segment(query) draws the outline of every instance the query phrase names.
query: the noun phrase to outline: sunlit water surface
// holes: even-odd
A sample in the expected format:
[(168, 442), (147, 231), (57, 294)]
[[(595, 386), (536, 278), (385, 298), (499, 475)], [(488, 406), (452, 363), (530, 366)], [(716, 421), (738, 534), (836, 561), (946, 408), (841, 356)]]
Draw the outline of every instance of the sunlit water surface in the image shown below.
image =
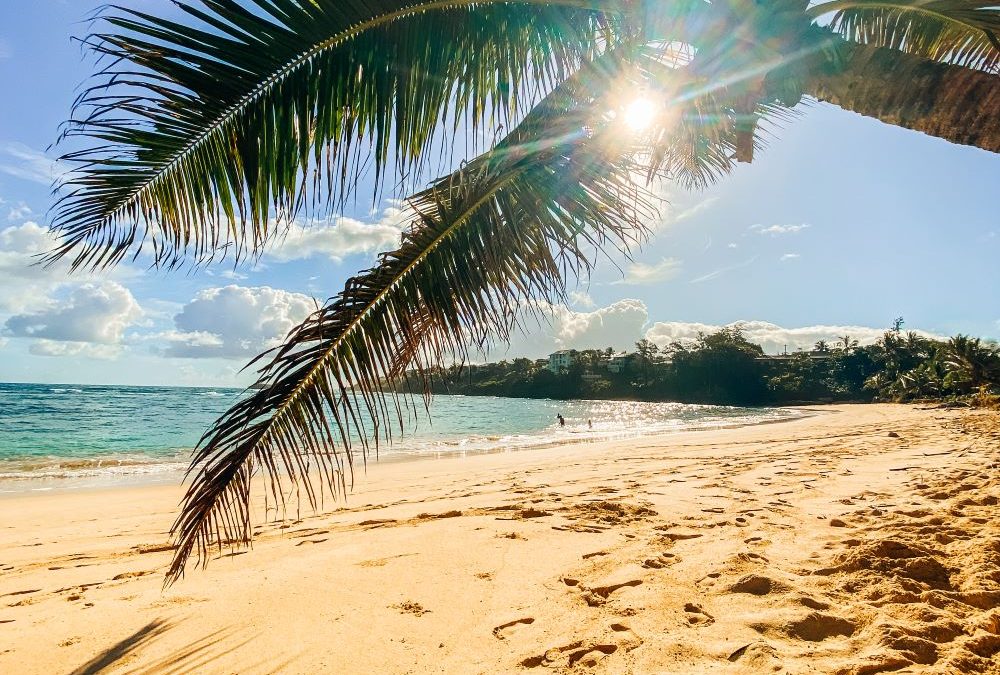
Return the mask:
[[(242, 390), (165, 387), (139, 387), (0, 383), (0, 492), (77, 487), (139, 481), (150, 482), (176, 481), (187, 465), (191, 450), (214, 420), (243, 395)], [(675, 431), (763, 423), (802, 415), (795, 410), (613, 401), (564, 401), (442, 395), (433, 398), (429, 418), (418, 400), (416, 413), (407, 414), (403, 434), (395, 430), (392, 444), (379, 448), (381, 460), (445, 456), (464, 453), (524, 451), (570, 441), (593, 441)], [(559, 427), (556, 414), (564, 415), (566, 426)]]

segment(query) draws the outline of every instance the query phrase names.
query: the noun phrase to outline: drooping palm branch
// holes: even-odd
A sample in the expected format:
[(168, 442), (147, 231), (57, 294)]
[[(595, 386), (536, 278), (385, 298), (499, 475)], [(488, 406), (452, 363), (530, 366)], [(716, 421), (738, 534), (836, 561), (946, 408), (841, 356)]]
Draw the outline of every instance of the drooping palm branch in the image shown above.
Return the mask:
[(461, 125), (501, 124), (575, 70), (581, 61), (617, 35), (614, 16), (596, 9), (615, 6), (616, 0), (516, 0), (502, 3), (476, 0), (367, 0), (363, 3), (291, 0), (204, 0), (202, 5), (178, 3), (178, 8), (204, 25), (198, 28), (120, 6), (107, 11), (98, 19), (109, 28), (85, 40), (107, 63), (78, 99), (64, 135), (98, 142), (61, 158), (77, 170), (67, 182), (52, 223), (65, 241), (51, 257), (71, 256), (74, 267), (101, 267), (116, 263), (145, 242), (159, 265), (171, 266), (186, 258), (207, 261), (234, 246), (237, 255), (258, 250), (274, 232), (274, 222), (286, 222), (302, 208), (307, 188), (330, 199), (347, 196), (355, 178), (371, 164), (377, 177), (394, 162), (401, 171), (419, 169), (436, 134)]
[[(251, 477), (263, 473), (279, 508), (291, 488), (314, 507), (347, 487), (355, 448), (377, 447), (402, 420), (405, 400), (381, 391), (408, 370), (463, 356), (470, 346), (506, 340), (525, 307), (560, 300), (567, 281), (605, 247), (626, 251), (640, 239), (651, 205), (633, 179), (666, 175), (692, 187), (708, 184), (754, 156), (770, 129), (809, 94), (894, 124), (1000, 152), (997, 28), (1000, 14), (990, 3), (955, 0), (836, 0), (811, 6), (806, 0), (433, 0), (187, 0), (178, 5), (200, 28), (127, 9), (113, 9), (102, 19), (109, 28), (87, 40), (108, 62), (81, 96), (66, 141), (90, 143), (63, 158), (77, 167), (67, 182), (53, 222), (62, 242), (52, 257), (69, 256), (75, 267), (107, 267), (145, 247), (160, 266), (255, 254), (305, 207), (335, 208), (349, 197), (370, 164), (377, 183), (417, 174), (454, 135), (515, 128), (481, 155), (409, 199), (414, 219), (398, 250), (384, 255), (262, 360), (258, 389), (239, 402), (202, 438), (191, 465), (192, 482), (174, 530), (179, 544), (169, 575), (176, 580), (193, 554), (205, 560), (211, 546), (250, 541)], [(655, 125), (643, 135), (623, 134), (612, 118), (623, 97), (641, 93), (661, 105)]]
[(836, 0), (814, 5), (807, 14), (816, 17), (832, 14), (831, 27), (848, 39), (859, 44), (870, 44), (897, 50), (943, 63), (952, 63), (997, 74), (1000, 67), (1000, 13), (995, 5), (975, 0), (924, 0), (920, 2), (909, 0)]
[(256, 393), (238, 403), (205, 435), (191, 467), (200, 467), (175, 528), (179, 545), (168, 577), (177, 579), (192, 552), (205, 561), (211, 543), (250, 542), (250, 476), (259, 471), (269, 478), (273, 498), (282, 506), (285, 484), (292, 483), (315, 508), (325, 492), (342, 492), (351, 473), (351, 445), (358, 444), (364, 449), (390, 437), (393, 422), (402, 425), (402, 407), (396, 393), (407, 368), (425, 369), (468, 354), (470, 348), (508, 339), (521, 309), (563, 301), (566, 276), (589, 266), (594, 252), (610, 247), (626, 252), (644, 236), (643, 222), (652, 215), (652, 203), (632, 177), (640, 169), (635, 152), (611, 129), (590, 127), (601, 118), (571, 80), (558, 89), (495, 149), (408, 200), (415, 217), (398, 251), (382, 255), (376, 267), (348, 281), (345, 291), (295, 330), (262, 370)]

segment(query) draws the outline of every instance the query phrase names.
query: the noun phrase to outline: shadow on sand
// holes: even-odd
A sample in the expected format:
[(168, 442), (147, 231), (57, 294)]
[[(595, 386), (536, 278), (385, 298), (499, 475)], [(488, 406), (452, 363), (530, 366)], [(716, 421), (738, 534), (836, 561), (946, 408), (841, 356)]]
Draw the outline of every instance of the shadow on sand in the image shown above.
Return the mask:
[(147, 624), (137, 631), (96, 656), (90, 661), (72, 671), (70, 675), (92, 675), (101, 672), (114, 665), (122, 659), (138, 650), (169, 629), (171, 624), (160, 619), (156, 619)]
[[(147, 674), (168, 675), (179, 673), (197, 672), (215, 660), (227, 655), (249, 643), (248, 639), (221, 650), (213, 649), (232, 632), (228, 630), (219, 630), (172, 652), (168, 657), (145, 664), (131, 672)], [(112, 667), (123, 665), (122, 661), (137, 655), (139, 651), (176, 625), (172, 622), (156, 619), (99, 654), (89, 661), (71, 672), (70, 675), (94, 675), (105, 672)]]

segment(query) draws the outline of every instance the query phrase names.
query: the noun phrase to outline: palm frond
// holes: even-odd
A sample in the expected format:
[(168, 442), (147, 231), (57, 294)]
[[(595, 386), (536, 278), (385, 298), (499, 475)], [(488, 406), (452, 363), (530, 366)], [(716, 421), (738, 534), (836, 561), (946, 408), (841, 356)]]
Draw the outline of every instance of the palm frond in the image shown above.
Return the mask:
[(516, 118), (518, 106), (543, 95), (614, 38), (617, 23), (616, 0), (518, 0), (503, 2), (460, 0), (368, 0), (358, 3), (335, 0), (188, 0), (177, 5), (198, 27), (116, 6), (97, 19), (107, 30), (90, 35), (84, 42), (107, 63), (77, 100), (62, 141), (87, 147), (66, 152), (62, 159), (72, 167), (52, 223), (62, 242), (49, 258), (71, 257), (74, 267), (107, 267), (145, 246), (159, 265), (174, 266), (190, 257), (199, 262), (232, 252), (239, 257), (257, 252), (279, 224), (292, 218), (305, 204), (307, 186), (331, 200), (344, 200), (361, 174), (371, 165), (378, 185), (394, 161), (400, 173), (419, 169), (438, 131), (461, 124), (502, 123)]
[(754, 152), (763, 148), (770, 130), (795, 117), (792, 107), (799, 101), (784, 102), (781, 88), (773, 85), (765, 70), (751, 78), (735, 77), (716, 72), (711, 79), (698, 72), (696, 63), (674, 68), (662, 66), (658, 59), (646, 53), (634, 59), (651, 83), (651, 96), (662, 103), (662, 110), (649, 134), (650, 172), (665, 174), (687, 188), (701, 190), (732, 171), (738, 162), (751, 162)]
[(643, 222), (653, 214), (651, 203), (631, 177), (638, 172), (633, 151), (617, 131), (599, 128), (602, 113), (578, 102), (570, 86), (557, 89), (506, 139), (494, 149), (409, 200), (416, 216), (399, 249), (382, 255), (376, 267), (349, 280), (344, 291), (295, 330), (261, 371), (258, 390), (234, 406), (203, 438), (191, 464), (194, 477), (173, 530), (178, 545), (167, 580), (180, 578), (191, 555), (205, 562), (213, 547), (251, 541), (251, 476), (265, 474), (271, 497), (281, 509), (290, 486), (315, 509), (326, 493), (341, 493), (352, 473), (353, 447), (360, 447), (364, 458), (369, 448), (390, 437), (394, 424), (401, 425), (406, 399), (385, 391), (400, 383), (408, 367), (421, 373), (449, 358), (463, 358), (472, 344), (478, 347), (507, 338), (534, 301), (556, 302), (563, 298), (566, 278), (588, 268), (596, 251), (612, 248), (626, 251), (644, 235)]
[(996, 73), (1000, 67), (1000, 7), (993, 0), (837, 0), (819, 4), (809, 9), (813, 18), (833, 13), (829, 26), (846, 38), (859, 43), (891, 48), (938, 61)]

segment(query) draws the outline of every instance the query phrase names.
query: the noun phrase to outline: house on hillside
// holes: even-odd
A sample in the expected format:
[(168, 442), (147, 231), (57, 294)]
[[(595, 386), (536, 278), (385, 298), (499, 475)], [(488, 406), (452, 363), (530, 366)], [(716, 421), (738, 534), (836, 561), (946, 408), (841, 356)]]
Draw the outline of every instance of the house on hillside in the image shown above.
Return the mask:
[(623, 351), (613, 354), (607, 362), (607, 370), (612, 373), (622, 373), (627, 371), (634, 356), (635, 355)]
[(574, 362), (575, 358), (575, 354), (574, 350), (560, 350), (549, 355), (547, 368), (554, 373), (566, 372)]

